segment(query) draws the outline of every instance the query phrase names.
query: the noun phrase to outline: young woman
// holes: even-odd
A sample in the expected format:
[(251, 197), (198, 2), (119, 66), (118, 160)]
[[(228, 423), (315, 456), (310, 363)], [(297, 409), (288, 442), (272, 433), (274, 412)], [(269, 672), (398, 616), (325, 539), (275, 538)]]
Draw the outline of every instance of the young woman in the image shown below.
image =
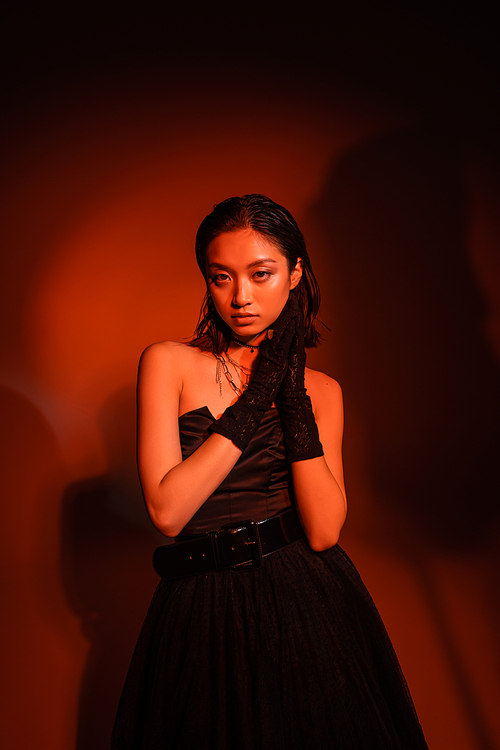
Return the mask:
[(144, 496), (153, 524), (177, 543), (158, 548), (154, 556), (155, 569), (161, 578), (137, 644), (118, 710), (111, 746), (116, 750), (175, 748), (224, 750), (389, 749), (412, 750), (426, 746), (401, 670), (379, 615), (354, 566), (336, 543), (347, 514), (341, 452), (343, 425), (342, 393), (338, 384), (327, 375), (305, 368), (305, 348), (317, 345), (319, 337), (314, 324), (320, 298), (302, 234), (288, 211), (262, 195), (250, 195), (221, 202), (203, 221), (196, 236), (196, 256), (208, 288), (195, 338), (189, 345), (167, 342), (151, 345), (142, 356), (139, 375), (138, 461)]

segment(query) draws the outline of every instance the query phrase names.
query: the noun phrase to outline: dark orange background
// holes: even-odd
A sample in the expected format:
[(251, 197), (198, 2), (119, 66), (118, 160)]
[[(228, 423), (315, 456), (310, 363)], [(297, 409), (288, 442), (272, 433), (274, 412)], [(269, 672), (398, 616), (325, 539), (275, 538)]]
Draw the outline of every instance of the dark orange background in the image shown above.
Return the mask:
[(499, 526), (500, 212), (494, 47), (488, 19), (479, 14), (455, 19), (372, 9), (369, 3), (344, 12), (295, 11), (278, 5), (171, 10), (163, 18), (100, 7), (32, 8), (22, 4), (5, 11), (3, 54), (4, 113), (1, 138), (2, 361), (0, 395), (2, 422), (2, 736), (8, 749), (84, 750), (106, 748), (115, 707), (132, 649), (156, 581), (149, 559), (161, 536), (151, 528), (142, 505), (134, 458), (136, 366), (141, 350), (154, 340), (187, 338), (193, 330), (204, 287), (191, 250), (197, 225), (215, 202), (232, 195), (260, 191), (291, 209), (305, 233), (322, 288), (325, 342), (308, 363), (340, 379), (346, 403), (345, 462), (350, 511), (341, 542), (358, 567), (380, 609), (401, 660), (431, 750), (483, 750), (500, 746), (498, 644), (500, 617), (498, 573)]

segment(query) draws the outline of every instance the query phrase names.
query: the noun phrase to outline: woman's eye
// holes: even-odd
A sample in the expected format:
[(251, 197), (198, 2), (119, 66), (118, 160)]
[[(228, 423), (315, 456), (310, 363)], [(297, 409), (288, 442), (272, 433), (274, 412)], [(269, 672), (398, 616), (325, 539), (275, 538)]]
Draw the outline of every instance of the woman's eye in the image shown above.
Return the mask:
[(222, 273), (218, 273), (220, 274), (214, 274), (213, 279), (216, 283), (221, 282), (223, 282), (229, 279), (229, 278), (228, 274)]
[(266, 271), (258, 271), (255, 273), (255, 277), (258, 279), (263, 279), (267, 278), (271, 275), (270, 272)]

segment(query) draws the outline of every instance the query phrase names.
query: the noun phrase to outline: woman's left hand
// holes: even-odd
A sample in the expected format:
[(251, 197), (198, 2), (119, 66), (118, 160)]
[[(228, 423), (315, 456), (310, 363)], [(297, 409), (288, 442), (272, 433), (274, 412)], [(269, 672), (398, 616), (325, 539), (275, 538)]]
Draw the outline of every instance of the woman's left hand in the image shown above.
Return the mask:
[(305, 368), (306, 358), (304, 342), (304, 323), (297, 296), (293, 292), (290, 296), (290, 305), (295, 313), (295, 332), (288, 353), (288, 367), (276, 401), (281, 416), (287, 457), (290, 462), (300, 461), (324, 455), (310, 399), (305, 388)]

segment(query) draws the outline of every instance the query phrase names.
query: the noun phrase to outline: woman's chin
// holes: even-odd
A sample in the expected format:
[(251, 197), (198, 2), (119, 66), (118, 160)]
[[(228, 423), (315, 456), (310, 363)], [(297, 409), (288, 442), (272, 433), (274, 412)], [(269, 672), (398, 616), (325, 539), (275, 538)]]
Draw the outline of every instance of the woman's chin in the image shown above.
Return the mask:
[(237, 328), (233, 327), (231, 328), (233, 336), (233, 338), (243, 343), (250, 344), (258, 344), (264, 339), (267, 329), (255, 331), (251, 330), (250, 326), (247, 327), (243, 326)]

